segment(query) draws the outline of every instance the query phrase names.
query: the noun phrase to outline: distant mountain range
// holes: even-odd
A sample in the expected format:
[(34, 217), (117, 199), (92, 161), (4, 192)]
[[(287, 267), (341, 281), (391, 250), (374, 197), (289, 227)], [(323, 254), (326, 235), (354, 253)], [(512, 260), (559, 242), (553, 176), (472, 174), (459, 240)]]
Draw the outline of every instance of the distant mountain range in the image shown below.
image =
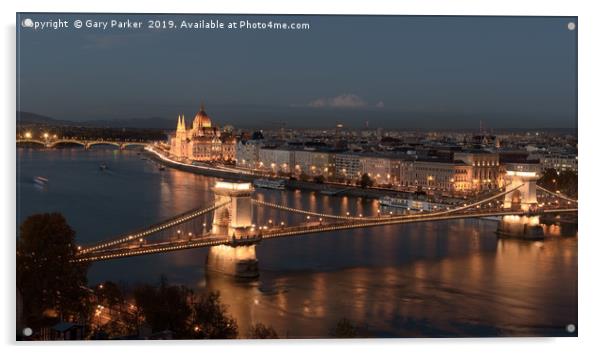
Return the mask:
[[(469, 117), (478, 122), (474, 116), (449, 116), (421, 113), (400, 113), (398, 117), (381, 115), (385, 113), (373, 111), (367, 116), (365, 112), (345, 111), (340, 112), (333, 110), (321, 113), (322, 124), (313, 124), (307, 119), (317, 112), (310, 112), (307, 107), (287, 112), (282, 111), (270, 112), (247, 110), (245, 115), (240, 115), (240, 111), (220, 111), (215, 114), (219, 117), (230, 117), (238, 115), (238, 119), (234, 120), (223, 121), (222, 124), (232, 124), (238, 128), (255, 129), (273, 129), (282, 127), (293, 128), (316, 128), (333, 127), (335, 122), (344, 122), (347, 129), (362, 129), (365, 125), (366, 117), (379, 118), (378, 123), (369, 125), (373, 130), (379, 126), (395, 127), (399, 130), (407, 130), (426, 131), (434, 128), (439, 130), (456, 131), (478, 131), (478, 125), (469, 125)], [(175, 130), (177, 122), (173, 119), (169, 119), (161, 117), (135, 118), (96, 120), (83, 121), (61, 120), (31, 112), (17, 111), (17, 125), (39, 125), (102, 128), (125, 128)], [(522, 128), (500, 127), (493, 126), (495, 133), (522, 131), (549, 131), (576, 134), (576, 122), (571, 122), (575, 127), (543, 127), (539, 128), (529, 127)], [(492, 117), (488, 121), (495, 123), (502, 121), (502, 117)], [(443, 120), (447, 124), (440, 124)], [(452, 127), (450, 122), (454, 122)]]
[(109, 120), (75, 121), (57, 119), (42, 115), (30, 112), (17, 111), (17, 124), (22, 125), (35, 124), (39, 125), (62, 126), (92, 127), (97, 128), (129, 128), (152, 129), (167, 129), (171, 130), (175, 129), (174, 121), (169, 119), (158, 117), (121, 119)]

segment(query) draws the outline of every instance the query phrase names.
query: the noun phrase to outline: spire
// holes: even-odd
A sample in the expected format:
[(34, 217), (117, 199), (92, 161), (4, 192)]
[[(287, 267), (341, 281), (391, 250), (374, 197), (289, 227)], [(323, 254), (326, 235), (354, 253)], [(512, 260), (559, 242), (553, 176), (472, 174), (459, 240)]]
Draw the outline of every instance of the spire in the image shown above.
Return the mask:
[(184, 131), (186, 130), (185, 119), (183, 113), (182, 115), (178, 115), (178, 120), (177, 131)]

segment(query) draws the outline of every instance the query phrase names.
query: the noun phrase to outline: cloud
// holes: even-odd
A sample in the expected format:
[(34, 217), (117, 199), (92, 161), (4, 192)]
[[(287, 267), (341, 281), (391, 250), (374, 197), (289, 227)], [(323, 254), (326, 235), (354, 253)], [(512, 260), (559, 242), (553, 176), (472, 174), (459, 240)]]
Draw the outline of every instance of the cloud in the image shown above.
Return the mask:
[(378, 108), (384, 108), (385, 106), (383, 101), (379, 101), (375, 106)]
[(357, 108), (366, 107), (367, 103), (363, 99), (357, 95), (353, 94), (342, 94), (337, 96), (329, 98), (319, 98), (312, 101), (307, 104), (307, 106), (315, 108)]

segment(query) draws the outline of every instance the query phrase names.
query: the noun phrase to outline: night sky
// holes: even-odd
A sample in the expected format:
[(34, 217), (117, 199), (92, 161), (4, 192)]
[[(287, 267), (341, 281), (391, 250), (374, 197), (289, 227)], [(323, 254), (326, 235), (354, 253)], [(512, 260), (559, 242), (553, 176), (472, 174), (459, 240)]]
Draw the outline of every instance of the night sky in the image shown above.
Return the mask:
[(368, 120), (370, 127), (397, 128), (478, 128), (481, 120), (487, 128), (571, 128), (576, 126), (577, 82), (577, 30), (569, 31), (566, 25), (577, 18), (490, 17), (322, 16), (264, 16), (178, 15), (162, 16), (140, 15), (53, 15), (25, 14), (17, 18), (18, 25), (24, 17), (42, 21), (47, 18), (104, 20), (120, 17), (141, 20), (149, 18), (181, 20), (206, 20), (237, 21), (242, 19), (310, 23), (310, 30), (287, 31), (251, 30), (95, 30), (87, 29), (37, 30), (17, 28), (18, 94), (17, 109), (49, 116), (57, 119), (84, 120), (162, 117), (176, 119), (181, 112), (190, 120), (203, 101), (209, 114), (219, 124), (266, 128), (284, 123), (290, 127), (331, 127), (340, 122), (350, 127), (362, 127)]

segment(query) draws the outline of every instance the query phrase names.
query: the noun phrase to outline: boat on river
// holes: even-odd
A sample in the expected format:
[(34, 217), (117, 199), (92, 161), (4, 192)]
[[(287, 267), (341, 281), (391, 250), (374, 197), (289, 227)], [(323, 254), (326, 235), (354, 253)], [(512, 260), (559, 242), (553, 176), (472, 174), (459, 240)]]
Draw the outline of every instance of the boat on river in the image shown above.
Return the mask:
[(253, 181), (253, 185), (258, 188), (274, 189), (283, 190), (285, 189), (285, 181), (283, 180), (278, 180), (260, 179), (256, 179)]
[(48, 183), (49, 179), (41, 176), (37, 176), (33, 178), (33, 183), (39, 186), (44, 186)]
[(422, 211), (432, 211), (443, 210), (450, 206), (446, 204), (437, 203), (425, 200), (421, 200), (408, 198), (399, 198), (388, 196), (383, 197), (379, 198), (379, 204), (384, 207), (401, 208), (409, 210)]

